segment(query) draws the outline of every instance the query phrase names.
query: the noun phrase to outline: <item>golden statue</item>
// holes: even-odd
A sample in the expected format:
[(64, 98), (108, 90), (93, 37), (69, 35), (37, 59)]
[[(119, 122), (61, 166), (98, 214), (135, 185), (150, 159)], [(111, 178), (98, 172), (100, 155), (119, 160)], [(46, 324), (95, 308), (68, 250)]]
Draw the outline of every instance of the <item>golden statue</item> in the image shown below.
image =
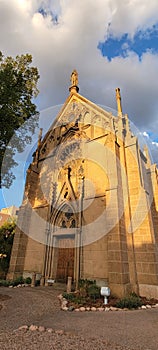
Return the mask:
[(73, 70), (72, 74), (71, 75), (71, 79), (70, 79), (72, 86), (77, 86), (78, 84), (78, 74), (76, 70)]

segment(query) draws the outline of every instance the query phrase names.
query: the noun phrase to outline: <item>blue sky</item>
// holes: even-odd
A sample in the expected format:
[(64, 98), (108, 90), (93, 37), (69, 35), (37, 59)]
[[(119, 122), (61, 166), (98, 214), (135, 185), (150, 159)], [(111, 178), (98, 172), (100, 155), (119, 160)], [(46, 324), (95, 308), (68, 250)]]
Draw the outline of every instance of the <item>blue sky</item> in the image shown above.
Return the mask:
[(116, 38), (111, 35), (109, 35), (105, 42), (99, 42), (98, 47), (100, 50), (103, 56), (107, 57), (110, 62), (114, 57), (116, 57), (120, 56), (124, 57), (128, 56), (128, 52), (131, 51), (137, 54), (140, 60), (142, 59), (142, 55), (146, 52), (150, 52), (154, 54), (158, 53), (158, 24), (156, 24), (151, 28), (147, 29), (144, 31), (141, 30), (137, 31), (133, 38), (129, 37), (128, 33), (124, 33), (120, 38)]
[[(95, 2), (88, 0), (81, 2), (79, 8), (77, 0), (33, 0), (14, 0), (10, 1), (0, 0), (0, 35), (1, 49), (4, 55), (14, 56), (27, 52), (32, 54), (34, 65), (38, 67), (40, 74), (39, 89), (40, 93), (37, 99), (37, 104), (40, 111), (48, 110), (46, 114), (41, 113), (42, 117), (41, 125), (47, 126), (47, 119), (51, 123), (56, 115), (50, 110), (55, 106), (63, 104), (69, 93), (70, 75), (74, 68), (78, 69), (80, 93), (97, 104), (105, 105), (116, 109), (115, 88), (120, 86), (122, 99), (123, 112), (128, 114), (130, 119), (138, 128), (150, 145), (154, 160), (158, 162), (158, 81), (157, 77), (158, 67), (158, 0), (124, 0), (120, 2), (115, 0), (99, 0)], [(9, 192), (5, 191), (5, 204), (0, 196), (0, 207), (13, 204), (19, 205), (22, 199), (27, 159), (26, 154), (21, 162), (21, 170), (16, 169), (17, 180)], [(37, 134), (35, 136), (32, 147), (36, 144)]]

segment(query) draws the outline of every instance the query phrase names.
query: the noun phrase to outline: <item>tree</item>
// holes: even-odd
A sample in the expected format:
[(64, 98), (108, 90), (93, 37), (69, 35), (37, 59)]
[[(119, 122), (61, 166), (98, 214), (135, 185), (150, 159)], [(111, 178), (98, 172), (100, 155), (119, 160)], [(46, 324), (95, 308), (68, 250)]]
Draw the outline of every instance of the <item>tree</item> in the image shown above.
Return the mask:
[[(17, 165), (14, 159), (15, 151), (22, 152), (24, 149), (25, 145), (31, 142), (31, 136), (34, 132), (37, 125), (38, 113), (35, 105), (31, 100), (38, 95), (37, 83), (39, 78), (38, 68), (30, 66), (32, 62), (32, 56), (28, 54), (22, 55), (15, 58), (9, 57), (4, 58), (4, 57), (0, 51), (0, 125), (1, 123), (0, 132), (0, 169), (2, 169), (2, 173), (0, 177), (0, 187), (2, 186), (9, 188), (15, 176), (13, 175), (12, 168)], [(29, 123), (23, 123), (33, 116), (34, 116)], [(5, 161), (3, 161), (4, 155), (5, 154)], [(5, 152), (7, 146), (7, 152)], [(19, 131), (19, 127), (21, 127)]]
[(0, 228), (0, 277), (5, 277), (8, 271), (11, 253), (12, 245), (13, 245), (13, 241), (15, 230), (16, 224), (14, 220), (10, 221), (12, 222), (7, 222), (3, 224)]

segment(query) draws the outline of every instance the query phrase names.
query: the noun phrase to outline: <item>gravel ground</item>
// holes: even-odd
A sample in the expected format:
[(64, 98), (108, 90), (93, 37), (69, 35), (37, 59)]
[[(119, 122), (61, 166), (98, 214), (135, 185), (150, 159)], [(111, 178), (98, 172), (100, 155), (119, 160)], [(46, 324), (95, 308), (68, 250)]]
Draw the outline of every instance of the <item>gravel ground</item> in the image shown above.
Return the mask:
[[(47, 349), (60, 350), (82, 349), (89, 350), (154, 350), (158, 350), (158, 309), (130, 311), (92, 312), (65, 312), (60, 310), (60, 306), (57, 297), (61, 292), (60, 286), (53, 287), (19, 288), (14, 289), (4, 288), (0, 287), (0, 301), (3, 294), (11, 297), (0, 302), (2, 308), (0, 311), (0, 349), (3, 350), (26, 350)], [(32, 324), (46, 327), (46, 332), (17, 330), (20, 326), (25, 325), (30, 326)], [(47, 331), (48, 327), (53, 329), (52, 334)]]

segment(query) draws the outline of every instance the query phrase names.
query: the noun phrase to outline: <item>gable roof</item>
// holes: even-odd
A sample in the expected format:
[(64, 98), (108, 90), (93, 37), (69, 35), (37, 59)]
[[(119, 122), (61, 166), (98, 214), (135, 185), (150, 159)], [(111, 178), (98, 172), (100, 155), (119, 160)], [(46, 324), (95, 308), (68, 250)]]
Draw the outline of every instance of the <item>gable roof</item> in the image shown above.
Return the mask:
[(102, 108), (78, 93), (72, 92), (70, 92), (69, 96), (68, 96), (63, 105), (61, 109), (57, 115), (55, 119), (49, 128), (44, 137), (42, 141), (41, 145), (45, 142), (50, 133), (54, 129), (57, 124), (60, 124), (60, 120), (65, 112), (66, 112), (71, 104), (75, 102), (82, 104), (89, 109), (97, 114), (105, 115), (104, 116), (108, 119), (112, 117), (116, 119), (114, 120), (117, 120), (117, 117), (111, 112), (113, 111), (107, 111)]

